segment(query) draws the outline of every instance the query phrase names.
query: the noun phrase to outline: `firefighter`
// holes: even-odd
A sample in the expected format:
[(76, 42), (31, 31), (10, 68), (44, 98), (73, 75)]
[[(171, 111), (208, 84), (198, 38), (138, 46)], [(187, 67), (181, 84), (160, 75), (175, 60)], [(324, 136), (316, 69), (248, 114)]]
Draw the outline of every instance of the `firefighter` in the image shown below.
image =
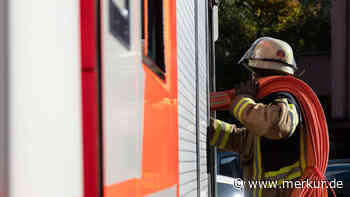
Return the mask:
[(222, 149), (239, 153), (243, 169), (244, 181), (265, 181), (265, 183), (274, 183), (266, 188), (262, 185), (256, 188), (252, 188), (245, 182), (245, 192), (246, 196), (252, 196), (256, 197), (261, 196), (290, 196), (292, 188), (283, 188), (286, 181), (295, 181), (301, 176), (302, 172), (305, 168), (305, 147), (304, 143), (305, 133), (303, 129), (303, 119), (301, 111), (297, 101), (294, 96), (286, 92), (277, 92), (269, 95), (261, 99), (256, 99), (256, 95), (258, 88), (258, 84), (257, 80), (262, 77), (274, 75), (294, 75), (297, 68), (293, 55), (293, 51), (289, 44), (283, 41), (269, 37), (262, 37), (254, 42), (238, 63), (247, 67), (253, 71), (252, 77), (249, 81), (242, 83), (235, 88), (235, 95), (232, 100), (230, 109), (234, 117), (241, 123), (242, 127), (238, 128), (236, 125), (212, 118), (211, 121), (210, 144)]

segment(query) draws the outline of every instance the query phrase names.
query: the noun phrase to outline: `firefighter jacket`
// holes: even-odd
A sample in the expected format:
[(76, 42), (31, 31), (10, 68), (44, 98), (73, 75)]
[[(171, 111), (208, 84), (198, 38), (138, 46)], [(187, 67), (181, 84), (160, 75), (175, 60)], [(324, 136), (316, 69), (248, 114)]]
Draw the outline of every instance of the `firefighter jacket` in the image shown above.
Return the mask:
[[(245, 181), (262, 181), (257, 184), (264, 184), (253, 189), (245, 182), (245, 188), (246, 196), (251, 196), (255, 197), (262, 196), (290, 196), (292, 189), (292, 185), (286, 185), (290, 181), (298, 179), (305, 168), (305, 150), (304, 141), (306, 137), (303, 130), (302, 113), (296, 100), (291, 94), (284, 92), (279, 92), (268, 95), (261, 100), (259, 100), (243, 95), (239, 95), (234, 98), (232, 106), (232, 112), (236, 119), (240, 121), (244, 127), (238, 129), (235, 124), (231, 124), (215, 119), (211, 118), (211, 131), (209, 134), (210, 144), (227, 151), (239, 152)], [(267, 186), (263, 185), (267, 182)]]

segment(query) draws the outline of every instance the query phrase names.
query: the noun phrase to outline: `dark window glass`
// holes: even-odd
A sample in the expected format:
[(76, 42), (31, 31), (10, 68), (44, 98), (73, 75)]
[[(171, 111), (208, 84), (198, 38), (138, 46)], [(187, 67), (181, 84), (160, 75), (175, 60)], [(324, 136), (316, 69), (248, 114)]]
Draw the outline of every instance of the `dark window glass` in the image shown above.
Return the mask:
[(129, 0), (109, 0), (109, 27), (111, 34), (123, 44), (126, 48), (130, 49), (130, 20), (129, 11), (130, 13), (129, 6)]
[(145, 36), (144, 37), (145, 32), (144, 21), (144, 0), (141, 0), (141, 39), (144, 40)]
[(218, 170), (217, 174), (233, 178), (242, 178), (242, 170), (240, 164), (239, 156), (237, 153), (227, 152), (218, 151), (217, 154), (218, 159), (217, 160), (218, 163), (217, 164), (218, 168), (216, 169)]
[(164, 46), (163, 25), (163, 4), (162, 0), (149, 0), (148, 3), (148, 52), (147, 56), (152, 60), (161, 71), (165, 72), (164, 51)]

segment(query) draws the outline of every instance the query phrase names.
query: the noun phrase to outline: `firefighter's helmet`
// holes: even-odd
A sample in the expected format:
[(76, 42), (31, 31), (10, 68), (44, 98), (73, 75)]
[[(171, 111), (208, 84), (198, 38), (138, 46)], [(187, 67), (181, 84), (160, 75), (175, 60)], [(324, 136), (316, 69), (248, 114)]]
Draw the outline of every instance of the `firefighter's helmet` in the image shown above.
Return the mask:
[(255, 41), (252, 45), (244, 55), (238, 63), (244, 63), (249, 67), (255, 68), (275, 70), (283, 72), (289, 74), (294, 74), (297, 69), (293, 54), (293, 50), (289, 44), (281, 40), (269, 37), (261, 37)]

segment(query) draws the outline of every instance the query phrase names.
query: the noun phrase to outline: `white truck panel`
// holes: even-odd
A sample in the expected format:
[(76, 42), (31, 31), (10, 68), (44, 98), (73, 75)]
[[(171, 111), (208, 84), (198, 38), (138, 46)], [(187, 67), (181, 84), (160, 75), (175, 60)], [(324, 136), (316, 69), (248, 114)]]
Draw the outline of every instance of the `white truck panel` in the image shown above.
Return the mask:
[(83, 195), (82, 143), (81, 88), (81, 67), (79, 7), (79, 1), (63, 0), (58, 1), (52, 0), (41, 0), (33, 1), (11, 0), (9, 4), (9, 54), (8, 75), (9, 79), (8, 88), (9, 93), (8, 114), (9, 123), (8, 127), (9, 143), (9, 197), (63, 197), (78, 197)]
[[(103, 0), (102, 19), (103, 28), (102, 31), (102, 78), (103, 92), (102, 96), (103, 102), (103, 121), (104, 174), (104, 183), (107, 185), (118, 183), (133, 178), (141, 178), (142, 146), (143, 112), (144, 92), (144, 73), (141, 62), (140, 13), (140, 1), (108, 0)], [(129, 27), (126, 24), (117, 26), (114, 31), (110, 25), (111, 14), (116, 14), (111, 11), (111, 6), (115, 6), (129, 23)], [(117, 34), (119, 29), (124, 27), (128, 28), (130, 38), (129, 42), (122, 34)], [(125, 5), (128, 1), (130, 5)], [(123, 20), (119, 17), (118, 19)]]

